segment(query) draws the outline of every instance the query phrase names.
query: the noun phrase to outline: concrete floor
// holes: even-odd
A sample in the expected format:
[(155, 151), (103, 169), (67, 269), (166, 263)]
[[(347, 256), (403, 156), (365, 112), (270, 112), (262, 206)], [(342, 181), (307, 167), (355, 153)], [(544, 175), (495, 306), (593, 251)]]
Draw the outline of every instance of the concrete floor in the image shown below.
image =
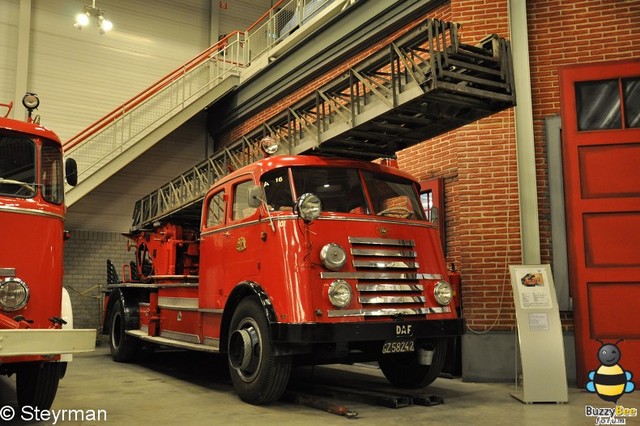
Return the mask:
[[(341, 404), (358, 413), (357, 417), (351, 419), (288, 402), (279, 402), (269, 406), (252, 406), (241, 402), (232, 389), (224, 361), (219, 357), (202, 354), (190, 354), (170, 351), (157, 353), (148, 362), (137, 364), (120, 364), (112, 361), (107, 347), (102, 345), (93, 353), (76, 355), (60, 385), (52, 410), (73, 419), (80, 410), (85, 417), (102, 410), (101, 421), (56, 421), (28, 422), (34, 425), (70, 424), (77, 425), (98, 425), (104, 423), (115, 425), (257, 425), (383, 425), (473, 424), (484, 425), (595, 425), (597, 418), (585, 416), (585, 406), (612, 408), (612, 404), (601, 400), (595, 395), (574, 387), (569, 387), (569, 404), (524, 404), (510, 396), (516, 390), (513, 384), (466, 383), (458, 379), (439, 379), (425, 391), (429, 395), (437, 395), (444, 398), (444, 404), (427, 407), (414, 405), (395, 409), (342, 400)], [(339, 380), (366, 388), (388, 386), (378, 369), (367, 366), (333, 367), (300, 370), (310, 382), (311, 378)], [(15, 382), (13, 378), (0, 377), (0, 416), (8, 404), (17, 410), (15, 398)], [(619, 404), (629, 408), (640, 409), (640, 393), (636, 391), (621, 397)], [(640, 417), (627, 418), (626, 424), (640, 424)], [(15, 422), (0, 422), (4, 424), (20, 424)]]

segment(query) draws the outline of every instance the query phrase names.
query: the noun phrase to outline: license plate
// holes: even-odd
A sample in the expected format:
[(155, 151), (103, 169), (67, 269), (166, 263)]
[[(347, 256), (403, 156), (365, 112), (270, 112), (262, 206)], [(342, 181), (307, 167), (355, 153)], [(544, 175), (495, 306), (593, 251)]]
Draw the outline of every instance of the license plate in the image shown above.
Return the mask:
[(397, 341), (391, 341), (385, 342), (382, 349), (382, 353), (385, 354), (411, 352), (415, 351), (414, 344), (414, 340), (401, 340)]

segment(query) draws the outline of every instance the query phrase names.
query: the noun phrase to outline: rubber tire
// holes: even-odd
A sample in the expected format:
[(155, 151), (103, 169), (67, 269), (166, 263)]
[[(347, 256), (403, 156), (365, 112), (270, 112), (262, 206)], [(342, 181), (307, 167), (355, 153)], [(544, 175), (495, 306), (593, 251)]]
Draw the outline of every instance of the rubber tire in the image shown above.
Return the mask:
[(402, 388), (420, 388), (425, 387), (432, 383), (441, 373), (446, 360), (447, 350), (447, 338), (440, 338), (433, 341), (435, 351), (433, 357), (431, 365), (422, 365), (418, 363), (418, 351), (412, 352), (387, 355), (382, 355), (379, 359), (379, 365), (384, 375), (392, 385)]
[(31, 407), (36, 407), (41, 410), (48, 410), (51, 406), (56, 395), (61, 374), (61, 365), (67, 363), (51, 362), (26, 362), (17, 367), (16, 374), (16, 382), (17, 400), (20, 407), (30, 406)]
[(117, 362), (130, 362), (136, 360), (140, 347), (140, 342), (135, 338), (126, 334), (125, 323), (125, 317), (124, 308), (121, 300), (117, 300), (112, 307), (110, 319), (110, 330), (109, 343), (112, 359)]
[(232, 333), (240, 327), (245, 328), (255, 325), (258, 338), (258, 343), (254, 348), (253, 354), (260, 354), (261, 358), (256, 368), (252, 371), (242, 372), (232, 367), (231, 358), (231, 348), (228, 354), (230, 375), (234, 388), (241, 399), (245, 402), (255, 405), (261, 405), (268, 404), (279, 399), (286, 389), (291, 375), (292, 361), (290, 356), (275, 356), (269, 337), (268, 323), (257, 298), (250, 297), (241, 301), (237, 307), (231, 319), (229, 335), (230, 342)]

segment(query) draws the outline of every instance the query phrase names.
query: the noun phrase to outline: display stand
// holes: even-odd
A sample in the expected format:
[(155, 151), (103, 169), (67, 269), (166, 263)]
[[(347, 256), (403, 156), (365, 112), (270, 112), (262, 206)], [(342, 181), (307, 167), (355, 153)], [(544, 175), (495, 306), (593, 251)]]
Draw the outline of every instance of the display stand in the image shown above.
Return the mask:
[(557, 300), (550, 265), (509, 265), (515, 306), (523, 381), (521, 388), (511, 395), (524, 403), (551, 402), (560, 403), (568, 403), (568, 394), (564, 350), (561, 325)]

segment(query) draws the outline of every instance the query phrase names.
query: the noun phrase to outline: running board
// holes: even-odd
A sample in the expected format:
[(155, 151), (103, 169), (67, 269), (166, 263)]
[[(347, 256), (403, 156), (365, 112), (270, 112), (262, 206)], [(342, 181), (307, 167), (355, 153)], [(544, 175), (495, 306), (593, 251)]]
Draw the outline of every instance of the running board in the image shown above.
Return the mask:
[(167, 346), (212, 353), (219, 353), (219, 342), (216, 342), (216, 346), (186, 342), (162, 337), (148, 335), (145, 331), (139, 330), (127, 330), (126, 334), (145, 341), (160, 345)]

